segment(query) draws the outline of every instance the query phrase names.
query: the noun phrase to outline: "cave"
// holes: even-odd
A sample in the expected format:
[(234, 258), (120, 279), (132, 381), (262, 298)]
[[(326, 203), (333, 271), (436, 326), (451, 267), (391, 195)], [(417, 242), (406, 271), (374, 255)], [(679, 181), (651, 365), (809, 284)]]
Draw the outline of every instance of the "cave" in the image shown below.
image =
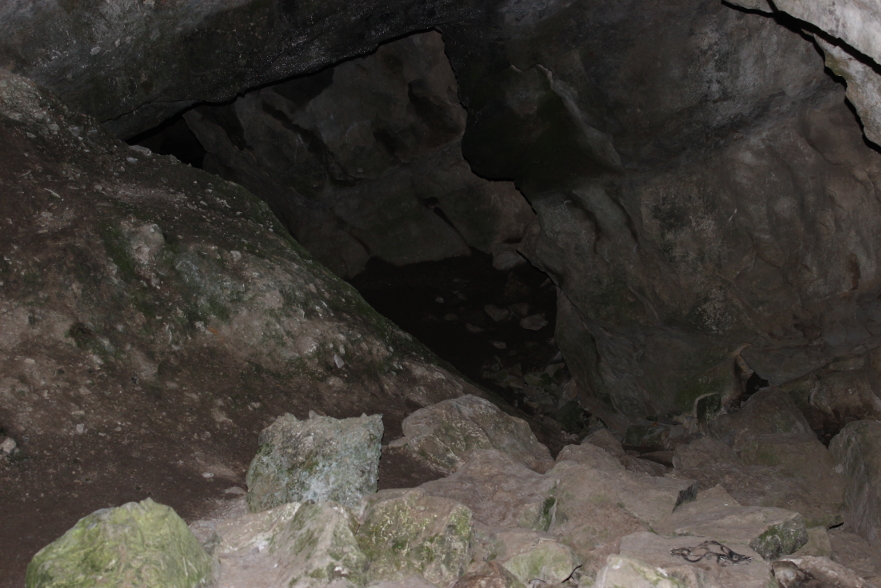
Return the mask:
[[(365, 2), (348, 5), (248, 0), (194, 4), (167, 0), (121, 0), (103, 3), (36, 1), (0, 7), (0, 315), (0, 552), (0, 586), (64, 586), (65, 566), (92, 565), (92, 554), (66, 564), (67, 553), (101, 553), (127, 574), (142, 564), (106, 554), (109, 538), (83, 548), (83, 531), (144, 510), (175, 518), (204, 569), (181, 585), (412, 586), (641, 586), (646, 577), (675, 586), (871, 586), (881, 582), (881, 499), (881, 269), (881, 144), (876, 10), (847, 0), (823, 9), (792, 0), (633, 0), (608, 6), (589, 2)], [(349, 442), (368, 484), (355, 493), (318, 482), (284, 499), (262, 489), (274, 451), (288, 459), (328, 434), (323, 451)], [(262, 523), (275, 542), (291, 541), (300, 555), (285, 558), (242, 530)], [(405, 511), (448, 521), (429, 538), (425, 526), (382, 522)], [(302, 544), (325, 532), (349, 546), (345, 556)], [(324, 471), (312, 457), (282, 468), (295, 477)]]

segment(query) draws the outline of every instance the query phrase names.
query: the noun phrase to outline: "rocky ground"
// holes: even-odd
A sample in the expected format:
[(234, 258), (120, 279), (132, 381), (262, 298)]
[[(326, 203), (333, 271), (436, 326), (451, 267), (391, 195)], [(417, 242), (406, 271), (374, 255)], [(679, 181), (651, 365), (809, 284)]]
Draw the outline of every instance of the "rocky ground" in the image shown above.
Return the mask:
[[(225, 496), (224, 490), (241, 484), (258, 433), (270, 420), (287, 411), (304, 418), (310, 410), (338, 416), (383, 412), (387, 433), (395, 436), (404, 417), (419, 407), (469, 391), (484, 393), (442, 365), (435, 355), (372, 310), (354, 290), (316, 263), (284, 233), (264, 204), (239, 187), (168, 158), (132, 148), (107, 134), (93, 119), (74, 113), (26, 80), (5, 73), (0, 80), (0, 123), (4, 140), (0, 149), (0, 216), (5, 227), (0, 233), (0, 422), (6, 450), (0, 466), (0, 549), (4, 553), (0, 586), (20, 586), (25, 565), (33, 553), (90, 511), (150, 496), (191, 519), (203, 512), (206, 499)], [(396, 467), (393, 460), (382, 470), (390, 485), (413, 474), (409, 466)]]
[(557, 588), (875, 588), (881, 580), (881, 555), (869, 543), (881, 527), (881, 511), (872, 490), (879, 481), (881, 430), (878, 421), (857, 421), (844, 428), (827, 448), (805, 427), (806, 421), (782, 389), (763, 388), (709, 435), (695, 431), (677, 441), (668, 435), (663, 445), (672, 455), (672, 467), (658, 463), (658, 454), (638, 457), (605, 427), (562, 450), (554, 460), (523, 420), (508, 416), (488, 401), (468, 394), (417, 410), (402, 422), (402, 435), (387, 446), (433, 474), (407, 488), (377, 490), (383, 420), (376, 416), (338, 420), (313, 414), (302, 420), (288, 415), (275, 421), (260, 435), (260, 446), (247, 474), (247, 488), (228, 488), (229, 499), (216, 501), (214, 516), (190, 523), (189, 529), (166, 507), (147, 501), (92, 514), (35, 557), (28, 570), (28, 587), (58, 586), (103, 558), (116, 562), (107, 572), (108, 586), (139, 574), (153, 574), (153, 585), (240, 587), (511, 588), (546, 586)]

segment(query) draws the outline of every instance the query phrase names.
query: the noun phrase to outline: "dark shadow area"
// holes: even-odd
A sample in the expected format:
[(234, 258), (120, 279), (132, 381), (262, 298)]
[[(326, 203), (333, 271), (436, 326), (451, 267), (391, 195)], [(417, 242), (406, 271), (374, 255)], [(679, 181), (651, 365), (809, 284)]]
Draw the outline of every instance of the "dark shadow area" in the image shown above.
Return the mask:
[(185, 164), (201, 169), (206, 152), (196, 137), (190, 130), (183, 117), (183, 112), (157, 126), (128, 140), (127, 144), (145, 147), (160, 155), (172, 155)]

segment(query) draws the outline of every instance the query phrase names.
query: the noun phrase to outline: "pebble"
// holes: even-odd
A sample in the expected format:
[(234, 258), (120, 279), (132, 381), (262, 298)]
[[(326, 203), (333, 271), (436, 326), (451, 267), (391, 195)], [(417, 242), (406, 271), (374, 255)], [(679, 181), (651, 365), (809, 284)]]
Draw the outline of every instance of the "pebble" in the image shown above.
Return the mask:
[(82, 424), (77, 424), (76, 427), (76, 433), (81, 434), (84, 432), (84, 425)]
[(444, 321), (453, 322), (458, 320), (458, 316), (456, 314), (450, 313), (446, 314), (443, 318)]
[(540, 315), (536, 314), (523, 318), (519, 323), (522, 328), (530, 330), (539, 330), (546, 326), (548, 322), (545, 318)]
[(484, 331), (484, 329), (480, 327), (473, 325), (469, 323), (466, 323), (465, 327), (468, 332), (473, 333), (480, 333)]
[(14, 439), (7, 437), (3, 441), (0, 445), (0, 451), (8, 455), (12, 453), (16, 449), (17, 445)]
[(340, 356), (335, 354), (333, 357), (333, 361), (337, 368), (341, 368), (345, 366), (345, 362), (344, 361)]
[(501, 350), (502, 349), (506, 349), (507, 347), (506, 343), (505, 343), (501, 341), (492, 341), (492, 345), (496, 348)]
[(528, 315), (530, 307), (528, 303), (517, 303), (511, 304), (508, 308), (515, 314), (521, 317), (525, 317)]
[(510, 312), (506, 309), (503, 309), (491, 304), (487, 304), (489, 305), (485, 305), (484, 309), (487, 315), (489, 315), (491, 319), (497, 322), (500, 322), (508, 318)]

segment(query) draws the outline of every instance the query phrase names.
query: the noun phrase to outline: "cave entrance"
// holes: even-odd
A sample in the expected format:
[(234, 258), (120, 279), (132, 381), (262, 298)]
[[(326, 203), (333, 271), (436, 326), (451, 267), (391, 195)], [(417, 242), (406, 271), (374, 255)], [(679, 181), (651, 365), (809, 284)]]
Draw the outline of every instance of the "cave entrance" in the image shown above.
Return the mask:
[(381, 46), (372, 54), (249, 92), (229, 103), (200, 105), (129, 141), (239, 183), (264, 200), (295, 239), (328, 268), (355, 286), (370, 304), (475, 383), (484, 386), (527, 413), (554, 418), (572, 433), (583, 433), (589, 417), (575, 400), (575, 388), (555, 342), (556, 286), (545, 274), (528, 263), (520, 253), (522, 242), (537, 214), (511, 181), (491, 181), (476, 175), (463, 157), (461, 143), (468, 114), (459, 102), (457, 82), (438, 32), (417, 33)]

